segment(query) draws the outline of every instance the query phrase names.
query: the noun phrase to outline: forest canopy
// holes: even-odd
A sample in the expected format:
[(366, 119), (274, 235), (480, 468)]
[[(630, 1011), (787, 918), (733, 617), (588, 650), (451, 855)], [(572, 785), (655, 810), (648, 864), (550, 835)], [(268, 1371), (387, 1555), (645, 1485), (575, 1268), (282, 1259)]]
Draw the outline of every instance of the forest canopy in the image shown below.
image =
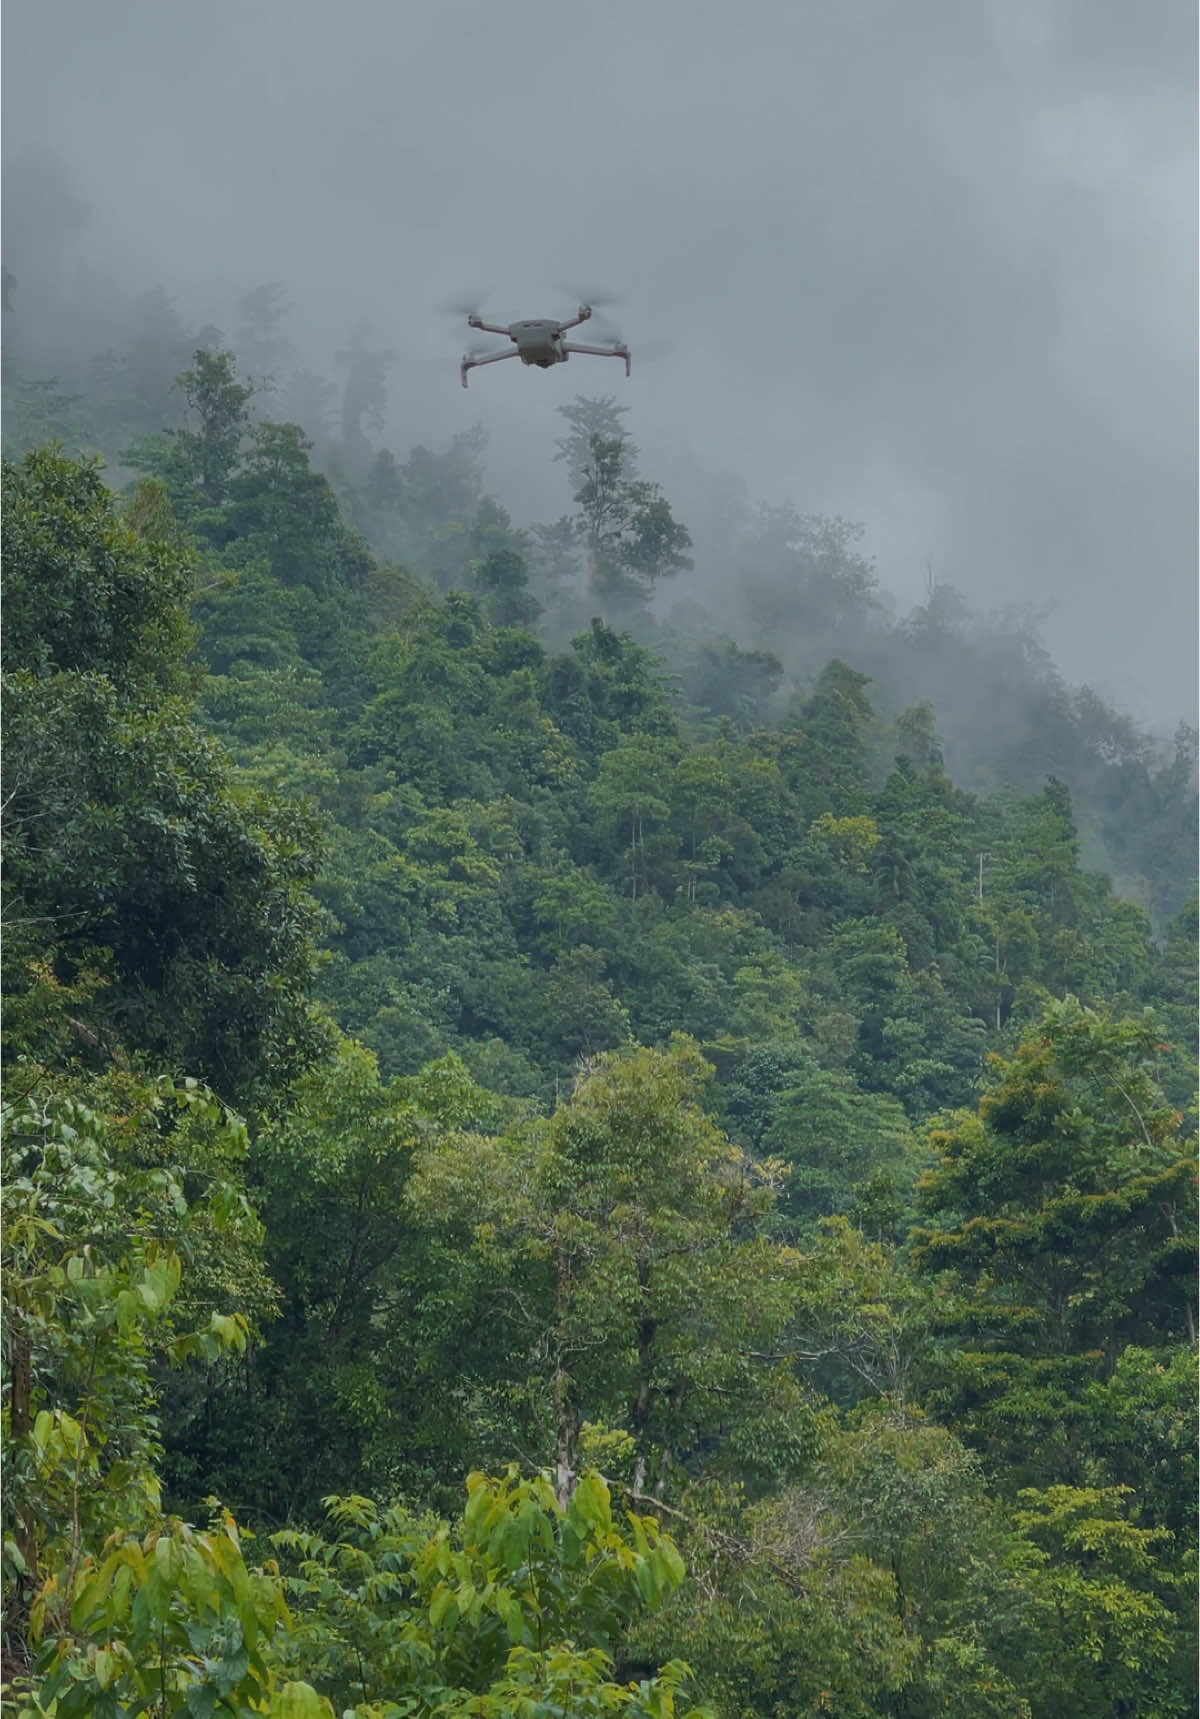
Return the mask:
[[(731, 552), (744, 626), (687, 594), (693, 543), (611, 399), (564, 409), (573, 514), (521, 529), (484, 487), (477, 440), (398, 453), (378, 444), (389, 357), (361, 327), (344, 348), (339, 427), (291, 420), (249, 378), (287, 353), (279, 293), (261, 286), (240, 299), (244, 357), (148, 300), (135, 341), (50, 380), (19, 347), (6, 396), (4, 744), (4, 1680), (16, 1714), (642, 1715), (1173, 1718), (1195, 1711), (1195, 735), (1164, 749), (1089, 691), (1067, 689), (1027, 631), (984, 623), (941, 586), (904, 622), (889, 616), (851, 525), (774, 508), (742, 520)], [(967, 721), (966, 686), (990, 708), (986, 734)]]

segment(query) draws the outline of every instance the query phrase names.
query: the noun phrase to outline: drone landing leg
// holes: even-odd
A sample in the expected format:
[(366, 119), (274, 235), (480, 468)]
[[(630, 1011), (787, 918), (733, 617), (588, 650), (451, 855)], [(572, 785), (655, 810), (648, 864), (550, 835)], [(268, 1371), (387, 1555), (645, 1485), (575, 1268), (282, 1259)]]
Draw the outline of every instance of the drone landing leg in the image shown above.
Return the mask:
[(631, 370), (630, 354), (627, 349), (621, 348), (603, 347), (563, 342), (563, 350), (570, 353), (580, 353), (590, 355), (615, 357), (624, 359), (627, 378), (630, 374)]
[(498, 352), (485, 357), (463, 359), (461, 366), (461, 381), (464, 388), (468, 387), (468, 371), (473, 368), (493, 363), (518, 356), (518, 352), (515, 346), (512, 350)]

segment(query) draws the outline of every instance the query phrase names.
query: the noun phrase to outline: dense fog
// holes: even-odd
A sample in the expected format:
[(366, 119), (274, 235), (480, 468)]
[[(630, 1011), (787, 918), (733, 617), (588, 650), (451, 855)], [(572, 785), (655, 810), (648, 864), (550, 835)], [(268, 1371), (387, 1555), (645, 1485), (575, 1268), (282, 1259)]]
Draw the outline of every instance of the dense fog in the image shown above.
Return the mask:
[[(862, 523), (862, 548), (902, 612), (949, 583), (980, 610), (1017, 609), (1036, 624), (1062, 671), (1166, 732), (1195, 709), (1195, 18), (1183, 6), (858, 4), (840, 8), (619, 3), (598, 13), (531, 1), (518, 12), (474, 3), (402, 8), (214, 4), (201, 13), (57, 0), (6, 12), (5, 208), (10, 375), (82, 373), (102, 353), (169, 336), (166, 306), (141, 296), (160, 286), (189, 337), (209, 324), (243, 351), (237, 293), (280, 281), (290, 344), (269, 354), (280, 388), (265, 410), (314, 422), (323, 392), (335, 427), (353, 329), (365, 320), (387, 389), (371, 439), (400, 453), (484, 426), (486, 482), (521, 523), (558, 518), (571, 499), (554, 451), (559, 407), (581, 392), (627, 402), (646, 473), (662, 484), (697, 545), (691, 595), (729, 595), (730, 506), (767, 504)], [(593, 359), (542, 374), (500, 366), (459, 389), (455, 363), (468, 334), (442, 307), (449, 296), (481, 294), (499, 319), (567, 312), (574, 290), (621, 293), (615, 318), (634, 351), (633, 380)]]

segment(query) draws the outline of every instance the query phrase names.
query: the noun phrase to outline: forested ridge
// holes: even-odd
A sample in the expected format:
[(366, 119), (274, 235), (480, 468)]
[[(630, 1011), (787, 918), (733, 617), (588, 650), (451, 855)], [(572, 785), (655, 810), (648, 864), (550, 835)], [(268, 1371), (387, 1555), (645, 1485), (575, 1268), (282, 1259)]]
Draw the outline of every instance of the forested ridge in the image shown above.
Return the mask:
[[(1184, 729), (1166, 749), (1090, 692), (1064, 687), (1025, 624), (974, 618), (948, 589), (897, 621), (845, 522), (765, 508), (730, 530), (728, 602), (688, 591), (697, 548), (608, 397), (563, 409), (570, 516), (521, 530), (483, 485), (477, 440), (397, 455), (378, 443), (389, 359), (360, 328), (346, 345), (339, 423), (292, 422), (250, 377), (286, 363), (277, 291), (243, 294), (241, 354), (144, 316), (141, 341), (51, 382), (20, 349), (6, 397), (4, 608), (5, 1677), (15, 1712), (46, 1714), (650, 1715), (1173, 1719), (1195, 1711), (1195, 739)], [(292, 374), (292, 405), (320, 396), (319, 377)]]

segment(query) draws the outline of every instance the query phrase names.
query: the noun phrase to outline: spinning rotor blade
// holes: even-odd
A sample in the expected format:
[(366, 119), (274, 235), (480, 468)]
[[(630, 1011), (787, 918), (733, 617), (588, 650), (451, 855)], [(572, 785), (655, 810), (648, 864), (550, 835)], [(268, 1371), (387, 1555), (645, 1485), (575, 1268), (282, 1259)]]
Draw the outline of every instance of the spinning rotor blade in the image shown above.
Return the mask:
[(578, 282), (560, 284), (559, 290), (571, 297), (578, 304), (587, 306), (593, 309), (601, 309), (622, 304), (623, 296), (600, 286), (594, 286), (590, 289)]
[(673, 351), (673, 343), (661, 340), (643, 343), (639, 342), (632, 349), (635, 357), (642, 362), (652, 362), (667, 356)]
[(480, 312), (489, 295), (487, 291), (467, 292), (453, 295), (441, 303), (439, 307), (444, 313), (464, 318)]
[(610, 342), (616, 346), (629, 345), (633, 358), (643, 362), (650, 362), (667, 355), (672, 349), (670, 341), (654, 341), (629, 343), (623, 331), (607, 317), (593, 317), (590, 326), (591, 332), (602, 341)]

